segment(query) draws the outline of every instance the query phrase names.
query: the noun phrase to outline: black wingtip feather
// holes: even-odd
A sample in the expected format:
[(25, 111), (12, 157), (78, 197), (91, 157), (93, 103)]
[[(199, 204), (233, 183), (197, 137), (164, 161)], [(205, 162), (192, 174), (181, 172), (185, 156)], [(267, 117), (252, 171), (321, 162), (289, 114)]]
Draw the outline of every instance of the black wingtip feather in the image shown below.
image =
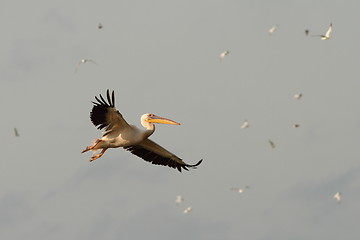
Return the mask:
[(110, 96), (110, 91), (108, 88), (107, 93), (107, 99), (110, 107), (115, 107), (115, 94), (113, 90)]
[(108, 108), (113, 107), (114, 107), (114, 91), (112, 92), (113, 96), (112, 100), (109, 97), (109, 90), (107, 90), (107, 98), (108, 102), (106, 101), (105, 100), (101, 94), (99, 94), (99, 97), (95, 96), (95, 98), (97, 102), (91, 101), (94, 105), (90, 114), (90, 118), (93, 124), (100, 130), (107, 127), (106, 119), (106, 115), (108, 111)]
[(186, 166), (191, 167), (195, 168), (201, 164), (203, 160), (202, 158), (199, 162), (193, 165), (188, 165)]
[(110, 106), (110, 103), (107, 103), (104, 99), (102, 95), (101, 94), (99, 95), (102, 101), (103, 104), (104, 102), (104, 105)]
[(109, 89), (107, 91), (107, 99), (110, 106), (112, 107), (112, 102), (110, 98)]

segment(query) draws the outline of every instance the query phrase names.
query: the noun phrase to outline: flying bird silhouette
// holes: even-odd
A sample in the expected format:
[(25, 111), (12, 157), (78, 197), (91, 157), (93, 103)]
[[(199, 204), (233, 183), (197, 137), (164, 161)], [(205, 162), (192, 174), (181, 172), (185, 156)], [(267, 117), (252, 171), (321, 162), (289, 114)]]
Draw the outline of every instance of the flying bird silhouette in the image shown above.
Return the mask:
[(93, 64), (98, 65), (94, 60), (90, 59), (81, 59), (77, 64), (75, 70), (75, 74), (77, 72), (79, 67), (80, 67), (81, 64), (84, 64), (88, 62), (92, 62)]
[(184, 200), (184, 199), (181, 195), (177, 195), (179, 196), (176, 196), (175, 202), (177, 205), (181, 204)]
[(277, 146), (276, 145), (272, 140), (268, 140), (269, 143), (271, 148), (273, 149)]
[(246, 119), (241, 126), (239, 127), (243, 129), (245, 128), (248, 128), (250, 125), (248, 121)]
[(338, 192), (332, 197), (338, 202), (336, 203), (340, 204), (341, 200), (341, 194), (342, 193)]
[(275, 25), (268, 30), (269, 35), (272, 36), (274, 32), (278, 29), (278, 25), (277, 24)]
[(332, 30), (332, 23), (330, 23), (330, 25), (327, 31), (324, 35), (311, 35), (314, 37), (321, 37), (321, 40), (327, 40), (331, 38), (330, 35), (330, 34)]
[(18, 132), (17, 128), (14, 128), (14, 134), (17, 138), (18, 137), (20, 136)]
[(230, 53), (228, 50), (225, 51), (220, 54), (220, 60), (223, 60), (225, 57), (226, 56)]
[(185, 214), (186, 214), (192, 211), (192, 207), (188, 207), (182, 212)]
[(244, 188), (234, 187), (230, 188), (230, 190), (236, 191), (240, 193), (242, 193), (246, 190), (244, 189), (250, 189), (250, 186), (245, 186)]
[(293, 97), (298, 100), (302, 97), (302, 94), (300, 93), (296, 94), (294, 94)]

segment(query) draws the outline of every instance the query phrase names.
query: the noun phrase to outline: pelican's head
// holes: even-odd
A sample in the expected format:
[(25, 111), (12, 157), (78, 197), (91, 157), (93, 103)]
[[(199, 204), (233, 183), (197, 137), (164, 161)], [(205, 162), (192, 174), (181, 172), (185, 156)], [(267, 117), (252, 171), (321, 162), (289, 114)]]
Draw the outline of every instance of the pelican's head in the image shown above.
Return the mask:
[(147, 114), (142, 115), (141, 120), (141, 122), (146, 121), (144, 122), (152, 123), (169, 124), (176, 125), (180, 125), (180, 123), (178, 123), (169, 119), (168, 119), (154, 115), (154, 114), (147, 113)]

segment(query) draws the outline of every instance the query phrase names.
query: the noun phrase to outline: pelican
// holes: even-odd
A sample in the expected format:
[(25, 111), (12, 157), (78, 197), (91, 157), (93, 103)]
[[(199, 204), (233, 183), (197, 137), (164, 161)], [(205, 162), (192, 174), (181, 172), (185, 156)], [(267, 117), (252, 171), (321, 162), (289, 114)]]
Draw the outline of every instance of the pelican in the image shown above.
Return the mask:
[(86, 62), (91, 62), (96, 65), (98, 65), (94, 60), (90, 59), (81, 59), (76, 66), (75, 70), (75, 74), (76, 73), (81, 64), (88, 63)]
[(246, 119), (241, 126), (239, 127), (243, 129), (245, 128), (248, 128), (250, 124), (249, 123)]
[(223, 60), (225, 57), (226, 56), (230, 53), (228, 50), (225, 51), (220, 54), (220, 60)]
[(186, 214), (192, 211), (192, 207), (188, 207), (182, 212), (185, 214)]
[(244, 189), (242, 188), (232, 188), (229, 190), (233, 190), (239, 192), (239, 193), (243, 193)]
[(294, 94), (293, 97), (298, 100), (302, 97), (302, 94), (300, 93), (296, 94)]
[(268, 32), (270, 36), (277, 30), (278, 26), (279, 25), (275, 25), (269, 29)]
[(21, 136), (20, 135), (17, 129), (18, 128), (14, 128), (14, 135), (17, 137)]
[(250, 189), (250, 186), (246, 186), (243, 188), (233, 187), (229, 189), (235, 191), (236, 191), (240, 193), (243, 193), (245, 189)]
[(177, 195), (179, 196), (176, 196), (175, 202), (177, 205), (181, 204), (184, 200), (184, 199), (181, 195)]
[(276, 145), (272, 140), (268, 140), (269, 143), (271, 148), (273, 149), (277, 146)]
[(115, 107), (115, 96), (113, 90), (111, 96), (109, 90), (107, 90), (107, 102), (100, 93), (99, 98), (95, 96), (96, 102), (92, 102), (94, 105), (90, 114), (90, 118), (93, 124), (99, 129), (106, 129), (102, 137), (94, 141), (92, 145), (86, 147), (82, 152), (83, 153), (90, 150), (95, 151), (102, 149), (100, 153), (94, 155), (90, 158), (90, 162), (102, 156), (108, 148), (117, 148), (121, 147), (135, 155), (153, 164), (167, 166), (178, 169), (181, 173), (182, 169), (188, 170), (188, 167), (195, 168), (202, 162), (202, 158), (196, 165), (190, 165), (184, 162), (180, 158), (149, 139), (147, 138), (155, 132), (155, 126), (153, 123), (180, 125), (180, 123), (148, 113), (141, 116), (141, 124), (146, 129), (140, 129), (133, 125), (129, 125), (125, 120), (120, 112)]
[(338, 192), (332, 197), (338, 202), (336, 203), (340, 204), (341, 200), (341, 194), (342, 193)]
[(330, 23), (330, 25), (326, 33), (325, 34), (325, 35), (311, 35), (317, 37), (321, 36), (319, 37), (321, 37), (321, 40), (325, 40), (330, 39), (330, 34), (332, 30), (332, 23)]

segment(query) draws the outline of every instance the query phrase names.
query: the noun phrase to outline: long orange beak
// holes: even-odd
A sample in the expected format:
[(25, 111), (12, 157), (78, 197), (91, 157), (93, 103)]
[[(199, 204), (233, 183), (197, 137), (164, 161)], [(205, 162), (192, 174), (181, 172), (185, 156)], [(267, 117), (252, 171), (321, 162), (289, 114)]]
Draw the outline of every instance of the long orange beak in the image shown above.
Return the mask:
[(149, 119), (145, 120), (148, 122), (153, 123), (168, 124), (176, 125), (180, 125), (180, 123), (178, 123), (169, 119), (168, 119), (154, 115), (154, 116)]

